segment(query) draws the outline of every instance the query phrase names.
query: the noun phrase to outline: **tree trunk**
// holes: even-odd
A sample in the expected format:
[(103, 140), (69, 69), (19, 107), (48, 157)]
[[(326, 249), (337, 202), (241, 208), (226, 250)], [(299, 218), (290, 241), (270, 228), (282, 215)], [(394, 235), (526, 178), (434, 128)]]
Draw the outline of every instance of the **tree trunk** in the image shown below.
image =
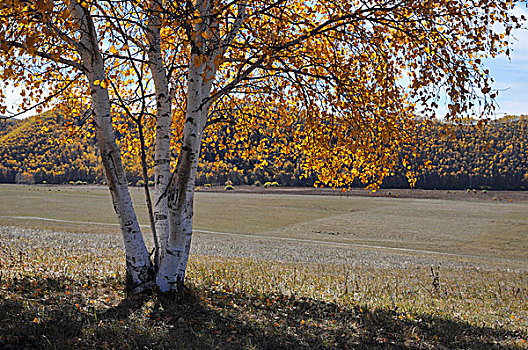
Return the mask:
[(158, 268), (167, 248), (169, 233), (168, 190), (171, 172), (170, 169), (171, 151), (170, 146), (171, 134), (171, 98), (169, 92), (168, 79), (161, 51), (161, 37), (160, 33), (161, 23), (161, 15), (162, 7), (159, 1), (155, 0), (151, 2), (147, 32), (147, 36), (149, 44), (148, 56), (149, 58), (149, 67), (152, 73), (155, 87), (157, 108), (156, 115), (155, 163), (154, 161), (155, 179), (154, 210), (155, 229), (159, 243), (159, 251), (156, 251), (155, 258), (155, 266)]
[[(212, 86), (217, 69), (215, 60), (222, 56), (225, 48), (215, 38), (219, 38), (218, 26), (211, 10), (211, 3), (206, 1), (198, 1), (196, 5), (204, 20), (194, 27), (199, 43), (194, 43), (191, 52), (188, 75), (186, 119), (184, 125), (181, 150), (178, 160), (178, 167), (175, 175), (169, 185), (168, 205), (169, 209), (169, 235), (165, 255), (162, 260), (156, 278), (156, 284), (162, 292), (177, 291), (183, 286), (191, 245), (193, 217), (194, 187), (203, 134), (211, 104), (210, 98)], [(234, 34), (239, 29), (245, 13), (245, 3), (241, 5), (236, 23), (228, 39), (230, 44)], [(206, 48), (209, 44), (212, 49), (209, 53)], [(204, 37), (213, 38), (208, 42)], [(205, 36), (200, 33), (207, 32)]]
[(187, 97), (187, 115), (184, 126), (181, 150), (178, 161), (178, 168), (169, 188), (169, 208), (170, 232), (166, 251), (156, 278), (156, 283), (162, 292), (175, 291), (179, 290), (183, 284), (189, 255), (192, 234), (194, 186), (203, 133), (208, 113), (209, 104), (203, 104), (204, 97), (209, 95), (210, 85), (211, 83), (206, 84), (209, 88), (204, 91), (202, 74), (206, 65), (196, 66), (192, 55), (189, 66)]
[(81, 7), (75, 0), (69, 4), (69, 9), (76, 21), (81, 35), (79, 50), (82, 60), (87, 70), (86, 75), (90, 83), (92, 102), (92, 108), (95, 118), (97, 133), (97, 138), (104, 170), (115, 209), (118, 216), (124, 241), (126, 256), (126, 284), (127, 292), (135, 293), (151, 287), (153, 271), (148, 251), (144, 242), (141, 230), (134, 210), (122, 161), (121, 155), (116, 143), (112, 122), (110, 100), (108, 90), (99, 83), (105, 81), (106, 77), (103, 60), (101, 56), (94, 24), (89, 12)]

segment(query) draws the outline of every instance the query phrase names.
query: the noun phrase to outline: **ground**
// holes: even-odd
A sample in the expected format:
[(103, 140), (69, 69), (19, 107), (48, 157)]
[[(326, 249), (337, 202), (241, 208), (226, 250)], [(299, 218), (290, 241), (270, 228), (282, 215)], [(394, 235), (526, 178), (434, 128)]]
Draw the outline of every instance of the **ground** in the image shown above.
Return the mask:
[[(232, 192), (204, 190), (197, 193), (195, 231), (186, 291), (173, 300), (155, 295), (127, 299), (123, 293), (123, 259), (122, 244), (107, 190), (101, 187), (1, 185), (0, 194), (0, 348), (230, 348), (234, 349), (315, 348), (393, 348), (426, 349), (449, 348), (485, 349), (496, 348), (527, 348), (528, 322), (528, 239), (527, 196), (522, 192), (411, 191), (385, 190), (372, 194), (365, 192), (324, 192), (338, 195), (323, 196), (311, 189), (260, 189), (238, 188)], [(141, 216), (140, 221), (146, 226), (141, 189), (133, 189), (133, 196)]]
[[(464, 190), (434, 190), (412, 189), (379, 189), (375, 191), (371, 191), (360, 188), (353, 188), (345, 190), (326, 188), (300, 187), (283, 187), (267, 189), (261, 187), (249, 186), (235, 186), (235, 193), (243, 193), (266, 194), (272, 193), (279, 194), (312, 195), (321, 195), (363, 197), (380, 197), (403, 198), (430, 199), (442, 199), (472, 201), (503, 201), (528, 202), (528, 191), (496, 191), (472, 189)], [(210, 188), (200, 186), (197, 191), (218, 192), (226, 192), (223, 186), (214, 186)]]

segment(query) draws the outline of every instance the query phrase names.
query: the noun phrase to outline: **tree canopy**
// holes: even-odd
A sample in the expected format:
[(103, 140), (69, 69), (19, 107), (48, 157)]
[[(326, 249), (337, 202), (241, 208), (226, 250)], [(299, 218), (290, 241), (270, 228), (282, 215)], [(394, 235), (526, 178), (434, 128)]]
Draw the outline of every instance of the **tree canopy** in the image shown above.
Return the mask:
[[(426, 3), (419, 1), (313, 1), (279, 1), (189, 2), (155, 2), (151, 5), (119, 1), (80, 2), (81, 7), (92, 15), (108, 77), (94, 81), (110, 92), (116, 131), (131, 135), (122, 148), (125, 155), (139, 156), (140, 149), (137, 124), (126, 118), (132, 115), (144, 125), (147, 150), (154, 143), (155, 83), (149, 68), (149, 26), (159, 26), (160, 32), (159, 43), (171, 93), (173, 146), (177, 148), (185, 112), (186, 83), (190, 60), (198, 67), (205, 64), (203, 77), (213, 69), (208, 126), (208, 139), (217, 138), (222, 122), (232, 125), (233, 137), (244, 145), (240, 156), (266, 152), (280, 146), (282, 152), (306, 155), (306, 168), (315, 169), (323, 182), (332, 185), (345, 185), (358, 176), (368, 184), (378, 182), (393, 164), (399, 141), (408, 138), (415, 116), (434, 116), (440, 103), (448, 105), (448, 118), (456, 118), (463, 112), (485, 115), (493, 109), (489, 73), (482, 65), (482, 58), (505, 52), (511, 30), (519, 21), (507, 11), (513, 7), (513, 1), (445, 1)], [(70, 1), (36, 1), (15, 0), (2, 3), (0, 40), (2, 44), (3, 60), (2, 78), (22, 87), (21, 111), (34, 106), (37, 111), (54, 104), (68, 105), (72, 118), (90, 119), (90, 98), (88, 82), (83, 74), (86, 70), (78, 51), (79, 34), (68, 8)], [(249, 148), (244, 144), (255, 131), (263, 134), (259, 144)], [(438, 99), (442, 90), (446, 99)], [(502, 24), (496, 32), (494, 23)]]

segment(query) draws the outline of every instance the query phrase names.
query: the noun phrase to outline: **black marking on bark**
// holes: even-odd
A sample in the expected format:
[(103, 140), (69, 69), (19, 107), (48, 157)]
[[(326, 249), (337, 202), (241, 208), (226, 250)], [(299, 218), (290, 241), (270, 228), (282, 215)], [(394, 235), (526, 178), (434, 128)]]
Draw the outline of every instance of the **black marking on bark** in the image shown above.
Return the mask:
[(134, 221), (130, 220), (125, 222), (125, 226), (129, 226), (133, 224), (133, 222)]
[(155, 272), (152, 265), (148, 260), (144, 266), (133, 266), (130, 262), (129, 257), (127, 254), (126, 279), (126, 290), (127, 294), (139, 293), (144, 291), (149, 290), (155, 286)]
[(186, 120), (186, 122), (193, 123), (194, 123), (194, 118), (190, 117), (189, 116)]
[(163, 159), (156, 159), (154, 162), (154, 164), (155, 166), (168, 163), (170, 162), (170, 159), (166, 159), (162, 158)]
[(156, 221), (160, 220), (164, 220), (167, 219), (167, 215), (156, 213), (155, 215), (155, 219)]
[(117, 173), (117, 168), (116, 168), (114, 159), (112, 153), (114, 152), (110, 151), (107, 154), (107, 158), (109, 161), (110, 169), (112, 172), (112, 177), (114, 177), (117, 184), (118, 185), (120, 186), (121, 184), (119, 177)]

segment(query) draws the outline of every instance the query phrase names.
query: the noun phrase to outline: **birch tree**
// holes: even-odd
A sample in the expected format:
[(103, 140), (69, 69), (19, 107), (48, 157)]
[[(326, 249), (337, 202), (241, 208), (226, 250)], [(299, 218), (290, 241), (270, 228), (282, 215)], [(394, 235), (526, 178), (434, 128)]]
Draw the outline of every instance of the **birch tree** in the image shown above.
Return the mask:
[(140, 291), (152, 285), (153, 269), (133, 206), (119, 148), (117, 146), (114, 133), (106, 67), (103, 59), (99, 32), (89, 8), (87, 4), (71, 1), (58, 4), (51, 1), (15, 1), (3, 2), (0, 6), (0, 18), (2, 25), (0, 32), (0, 44), (2, 48), (2, 79), (14, 81), (15, 85), (21, 84), (30, 91), (28, 97), (23, 101), (22, 108), (44, 95), (47, 87), (48, 94), (36, 108), (40, 110), (45, 104), (60, 96), (68, 103), (80, 95), (80, 101), (73, 101), (80, 111), (83, 102), (90, 101), (90, 112), (93, 116), (104, 171), (121, 228), (126, 252), (127, 289), (132, 292)]
[[(231, 155), (254, 159), (257, 166), (266, 166), (264, 154), (273, 154), (279, 158), (294, 154), (302, 158), (304, 170), (316, 173), (321, 184), (345, 186), (358, 177), (366, 186), (376, 187), (399, 161), (399, 145), (412, 141), (418, 117), (434, 118), (439, 104), (444, 103), (450, 120), (472, 112), (484, 117), (492, 112), (495, 92), (491, 91), (489, 73), (482, 65), (482, 58), (506, 52), (511, 29), (519, 26), (519, 20), (510, 13), (514, 1), (448, 1), (426, 2), (415, 0), (339, 1), (318, 0), (309, 2), (298, 0), (173, 1), (153, 0), (143, 3), (131, 1), (88, 1), (14, 0), (0, 4), (1, 77), (24, 85), (28, 95), (21, 108), (41, 108), (59, 103), (76, 118), (92, 120), (109, 186), (122, 229), (127, 259), (127, 290), (137, 292), (156, 285), (162, 292), (178, 291), (183, 285), (191, 245), (195, 178), (202, 144), (223, 143)], [(155, 187), (153, 201), (145, 187), (156, 249), (152, 263), (131, 203), (121, 157), (140, 156), (146, 178), (153, 168)], [(414, 181), (413, 169), (409, 168), (408, 179)], [(120, 135), (118, 148), (113, 131)]]

